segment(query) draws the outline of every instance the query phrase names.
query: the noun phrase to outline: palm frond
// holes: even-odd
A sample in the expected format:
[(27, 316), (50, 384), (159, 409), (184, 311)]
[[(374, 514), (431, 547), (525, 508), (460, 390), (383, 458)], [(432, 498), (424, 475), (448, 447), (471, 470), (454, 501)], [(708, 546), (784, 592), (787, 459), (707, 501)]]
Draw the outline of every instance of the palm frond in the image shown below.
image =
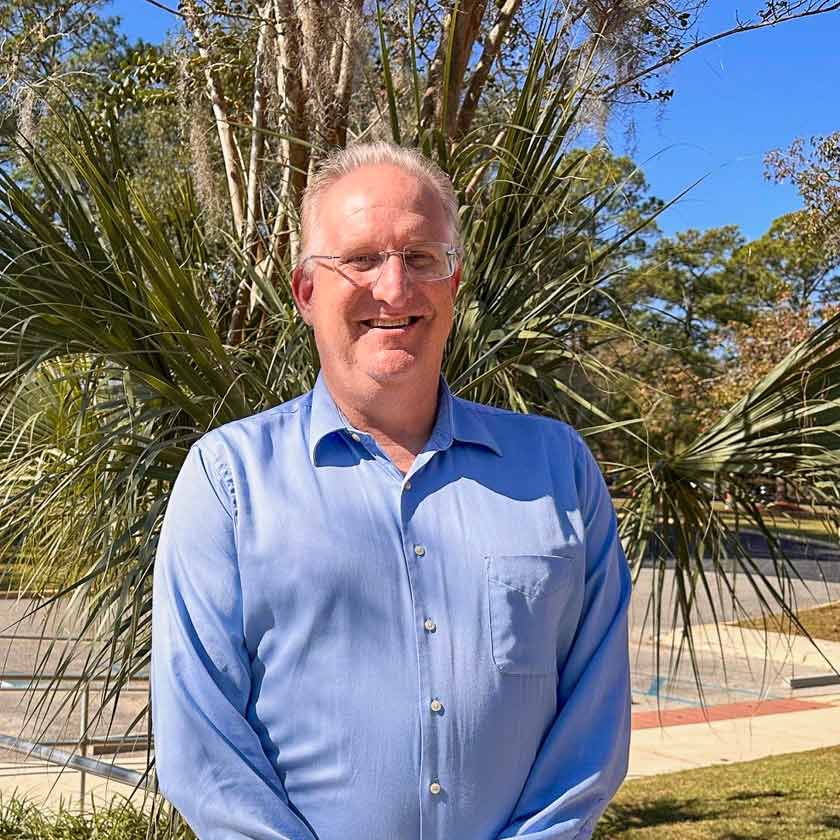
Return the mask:
[[(700, 600), (714, 623), (745, 613), (736, 583), (740, 577), (765, 612), (780, 612), (801, 632), (808, 635), (797, 618), (793, 583), (802, 580), (779, 535), (775, 515), (755, 502), (753, 486), (757, 478), (782, 481), (799, 505), (837, 530), (840, 514), (837, 479), (840, 469), (840, 316), (836, 315), (816, 330), (708, 430), (680, 452), (620, 472), (618, 486), (633, 487), (633, 494), (622, 508), (621, 533), (636, 577), (649, 566), (660, 585), (653, 588), (649, 608), (655, 639), (660, 641), (669, 629), (679, 639), (672, 661), (672, 670), (678, 668), (681, 655), (687, 650), (694, 675), (699, 676), (693, 633)], [(673, 570), (674, 590), (670, 623), (665, 621), (666, 601), (661, 584), (665, 569)], [(743, 537), (756, 534), (766, 546), (766, 562), (759, 562)]]

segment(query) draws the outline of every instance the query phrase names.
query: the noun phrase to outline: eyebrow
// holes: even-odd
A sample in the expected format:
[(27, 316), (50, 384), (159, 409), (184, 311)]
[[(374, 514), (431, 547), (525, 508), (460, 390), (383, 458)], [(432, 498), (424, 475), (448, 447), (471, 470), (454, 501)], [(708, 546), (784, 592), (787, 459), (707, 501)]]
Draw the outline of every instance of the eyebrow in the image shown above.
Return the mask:
[(384, 250), (398, 250), (417, 245), (428, 243), (433, 243), (448, 244), (445, 240), (441, 240), (425, 238), (412, 238), (405, 242), (395, 249), (386, 249), (373, 244), (368, 241), (361, 241), (357, 243), (350, 243), (340, 247), (339, 250), (345, 251), (359, 249), (369, 249), (378, 252)]

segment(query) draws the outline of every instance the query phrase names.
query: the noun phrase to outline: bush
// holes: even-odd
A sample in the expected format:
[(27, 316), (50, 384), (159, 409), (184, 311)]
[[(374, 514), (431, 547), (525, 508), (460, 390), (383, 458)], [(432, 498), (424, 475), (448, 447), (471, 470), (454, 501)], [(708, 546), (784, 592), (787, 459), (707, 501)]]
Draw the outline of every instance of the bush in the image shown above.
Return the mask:
[[(109, 807), (94, 807), (90, 814), (80, 815), (75, 807), (71, 810), (62, 803), (56, 810), (42, 810), (33, 803), (15, 794), (5, 797), (0, 792), (0, 838), (18, 838), (22, 840), (119, 840), (145, 840), (149, 835), (151, 816), (129, 802), (115, 795)], [(182, 840), (195, 840), (195, 836), (183, 822), (173, 836)], [(169, 812), (160, 812), (157, 817), (158, 828), (163, 829), (170, 817)]]

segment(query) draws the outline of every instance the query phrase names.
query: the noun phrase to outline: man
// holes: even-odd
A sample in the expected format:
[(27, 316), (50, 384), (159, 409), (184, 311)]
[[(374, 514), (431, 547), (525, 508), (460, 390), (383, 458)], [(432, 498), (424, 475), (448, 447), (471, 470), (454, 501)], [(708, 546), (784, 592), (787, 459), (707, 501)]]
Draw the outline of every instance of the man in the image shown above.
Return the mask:
[(303, 202), (302, 259), (293, 276), (293, 293), (301, 315), (314, 331), (322, 367), (314, 391), (283, 405), (213, 430), (192, 447), (173, 490), (161, 536), (154, 582), (152, 689), (157, 772), (163, 791), (202, 838), (274, 840), (489, 840), (503, 837), (586, 838), (626, 772), (629, 729), (629, 680), (626, 611), (631, 584), (601, 473), (578, 435), (558, 421), (478, 405), (453, 397), (439, 374), (461, 272), (454, 193), (444, 174), (416, 154), (381, 143), (352, 147), (325, 163)]

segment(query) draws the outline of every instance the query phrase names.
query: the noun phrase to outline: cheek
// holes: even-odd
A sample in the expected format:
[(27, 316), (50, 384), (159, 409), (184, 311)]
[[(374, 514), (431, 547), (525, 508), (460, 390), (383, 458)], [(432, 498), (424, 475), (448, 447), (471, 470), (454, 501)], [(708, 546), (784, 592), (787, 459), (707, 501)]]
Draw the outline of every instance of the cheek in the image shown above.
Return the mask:
[(313, 318), (327, 330), (346, 329), (347, 323), (353, 319), (353, 314), (357, 307), (357, 296), (350, 292), (324, 285), (313, 293)]
[(435, 300), (435, 308), (438, 322), (448, 330), (453, 321), (454, 315), (454, 302), (448, 288), (441, 289), (442, 294)]
[(321, 354), (327, 353), (338, 355), (342, 354), (342, 349), (354, 341), (358, 334), (357, 320), (354, 314), (358, 309), (356, 296), (339, 293), (333, 290), (320, 290), (321, 294), (313, 300), (313, 306), (311, 310), (312, 322), (316, 343)]

